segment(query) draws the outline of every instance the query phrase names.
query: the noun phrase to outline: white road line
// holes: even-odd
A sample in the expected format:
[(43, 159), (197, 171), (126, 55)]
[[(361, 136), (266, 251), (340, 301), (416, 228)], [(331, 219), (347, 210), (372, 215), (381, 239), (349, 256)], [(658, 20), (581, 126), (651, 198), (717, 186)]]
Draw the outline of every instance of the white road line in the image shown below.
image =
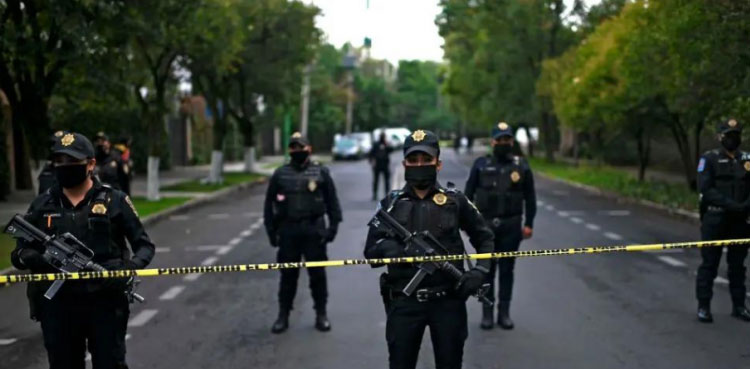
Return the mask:
[(202, 277), (202, 273), (192, 273), (194, 274), (189, 274), (183, 277), (184, 282), (185, 281), (192, 282), (196, 281), (201, 275)]
[(262, 215), (262, 213), (258, 212), (246, 212), (242, 215), (246, 217), (250, 217), (252, 218), (257, 217)]
[(186, 252), (187, 251), (196, 251), (200, 252), (215, 251), (220, 249), (226, 245), (202, 245), (200, 246), (191, 246), (185, 247)]
[(557, 212), (558, 216), (562, 217), (566, 217), (570, 216), (570, 213), (565, 211), (559, 211)]
[(156, 253), (167, 253), (171, 251), (171, 248), (167, 247), (156, 247), (155, 250)]
[(580, 224), (583, 223), (583, 220), (577, 217), (572, 217), (571, 216), (570, 221), (576, 224)]
[(249, 228), (249, 230), (254, 231), (261, 227), (262, 225), (262, 219), (259, 219), (259, 220), (252, 224)]
[(663, 256), (657, 256), (658, 259), (667, 264), (674, 267), (685, 267), (687, 264), (679, 260), (669, 256), (661, 255)]
[(225, 246), (217, 250), (216, 254), (219, 255), (224, 255), (230, 252), (235, 247), (231, 246)]
[(611, 232), (606, 232), (605, 231), (604, 236), (610, 239), (618, 241), (623, 239), (623, 237), (618, 234)]
[(219, 258), (215, 256), (212, 256), (207, 258), (200, 264), (203, 266), (209, 266), (215, 264), (218, 260)]
[(715, 283), (727, 285), (729, 284), (729, 281), (727, 279), (720, 276), (717, 276), (715, 279)]
[(162, 294), (159, 298), (159, 300), (172, 300), (176, 298), (182, 291), (184, 291), (186, 287), (182, 285), (178, 285), (172, 287)]
[(185, 221), (191, 218), (190, 217), (189, 215), (172, 215), (174, 216), (170, 216), (169, 219), (171, 221)]
[(246, 238), (252, 235), (253, 231), (248, 229), (240, 233), (240, 237)]
[(609, 216), (628, 216), (631, 214), (630, 211), (626, 210), (614, 210), (610, 211), (606, 211), (600, 212), (604, 214), (605, 214)]
[(549, 211), (554, 211), (555, 209), (555, 207), (551, 205), (547, 205), (546, 207), (545, 205), (545, 209), (547, 209)]
[(158, 310), (154, 309), (144, 309), (128, 322), (128, 327), (139, 327), (144, 325), (158, 313)]
[(229, 246), (234, 246), (242, 242), (242, 238), (238, 237), (231, 239), (228, 243)]
[(17, 340), (16, 338), (9, 338), (7, 339), (0, 339), (0, 346), (10, 345), (18, 341)]
[(537, 206), (542, 207), (540, 206), (544, 206), (545, 202), (544, 201), (538, 200), (537, 202)]
[(230, 214), (224, 213), (221, 213), (217, 214), (211, 214), (207, 217), (210, 219), (218, 220), (222, 219), (226, 219), (230, 218)]
[(125, 339), (126, 340), (128, 340), (132, 337), (131, 334), (126, 334)]
[(601, 229), (598, 225), (590, 223), (588, 223), (584, 226), (589, 229), (593, 231), (599, 231)]

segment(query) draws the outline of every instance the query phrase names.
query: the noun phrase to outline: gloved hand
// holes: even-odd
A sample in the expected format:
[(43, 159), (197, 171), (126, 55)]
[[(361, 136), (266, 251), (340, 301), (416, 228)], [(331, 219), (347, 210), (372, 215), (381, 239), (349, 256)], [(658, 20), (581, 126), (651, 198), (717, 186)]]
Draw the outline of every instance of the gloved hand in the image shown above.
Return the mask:
[(33, 269), (35, 270), (51, 268), (51, 267), (46, 261), (43, 257), (41, 253), (34, 249), (26, 247), (19, 250), (18, 255), (19, 260), (29, 269)]
[(486, 273), (476, 268), (474, 268), (463, 274), (458, 283), (456, 288), (460, 296), (465, 299), (471, 296), (477, 292), (481, 287), (484, 282), (486, 277)]
[[(128, 270), (139, 269), (139, 266), (131, 260), (112, 259), (100, 264), (101, 266), (108, 270)], [(115, 291), (124, 291), (126, 290), (129, 278), (107, 278), (102, 281), (102, 287), (105, 289)]]
[(403, 245), (399, 242), (395, 240), (391, 239), (383, 239), (377, 243), (377, 249), (382, 258), (393, 258), (402, 257), (406, 256)]
[(328, 243), (333, 242), (337, 234), (338, 230), (338, 223), (331, 223), (326, 232), (325, 242)]
[(278, 235), (276, 232), (276, 231), (271, 230), (267, 230), (268, 238), (269, 238), (269, 242), (272, 247), (278, 247)]

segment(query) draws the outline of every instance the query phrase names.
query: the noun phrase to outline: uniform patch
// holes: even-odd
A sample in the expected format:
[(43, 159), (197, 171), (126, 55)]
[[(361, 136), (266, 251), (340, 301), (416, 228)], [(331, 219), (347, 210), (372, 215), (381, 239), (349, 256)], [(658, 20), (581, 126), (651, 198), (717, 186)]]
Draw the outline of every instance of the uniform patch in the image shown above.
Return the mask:
[(307, 187), (310, 192), (314, 192), (317, 188), (317, 184), (315, 180), (310, 180)]
[(93, 214), (97, 214), (102, 215), (106, 214), (107, 210), (106, 206), (105, 205), (101, 203), (96, 203), (98, 204), (93, 205), (91, 211)]
[(63, 131), (59, 130), (54, 133), (54, 136), (58, 138), (62, 137), (64, 133)]
[(518, 171), (513, 171), (510, 176), (511, 179), (513, 183), (517, 183), (521, 178), (521, 177)]
[(697, 170), (700, 174), (701, 171), (702, 173), (705, 168), (705, 158), (701, 158), (699, 162)]
[(129, 196), (126, 196), (125, 199), (126, 202), (129, 206), (136, 216), (138, 216), (138, 213), (136, 209)]
[(112, 168), (116, 168), (117, 167), (117, 163), (114, 161), (112, 161), (110, 165)]
[(447, 197), (445, 194), (441, 193), (438, 193), (433, 196), (433, 202), (438, 205), (440, 206), (444, 205), (447, 201)]
[(127, 174), (129, 173), (129, 166), (126, 164), (124, 164), (122, 168), (124, 173)]

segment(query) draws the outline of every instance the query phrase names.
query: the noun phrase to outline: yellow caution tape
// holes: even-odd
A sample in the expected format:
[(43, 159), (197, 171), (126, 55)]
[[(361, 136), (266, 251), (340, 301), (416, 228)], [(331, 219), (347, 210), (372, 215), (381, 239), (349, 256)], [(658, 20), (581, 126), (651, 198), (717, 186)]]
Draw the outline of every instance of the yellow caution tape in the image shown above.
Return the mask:
[(88, 279), (117, 278), (136, 276), (141, 277), (149, 277), (198, 273), (219, 273), (302, 268), (333, 267), (360, 265), (371, 265), (417, 263), (437, 261), (453, 261), (546, 256), (591, 254), (621, 252), (638, 252), (677, 249), (750, 245), (750, 239), (724, 240), (634, 245), (604, 246), (596, 246), (575, 248), (547, 249), (461, 255), (446, 255), (426, 257), (409, 257), (370, 259), (355, 259), (282, 263), (244, 264), (216, 266), (205, 266), (143, 269), (139, 270), (124, 270), (101, 272), (90, 272), (60, 273), (13, 275), (0, 276), (0, 285), (21, 282), (65, 280)]

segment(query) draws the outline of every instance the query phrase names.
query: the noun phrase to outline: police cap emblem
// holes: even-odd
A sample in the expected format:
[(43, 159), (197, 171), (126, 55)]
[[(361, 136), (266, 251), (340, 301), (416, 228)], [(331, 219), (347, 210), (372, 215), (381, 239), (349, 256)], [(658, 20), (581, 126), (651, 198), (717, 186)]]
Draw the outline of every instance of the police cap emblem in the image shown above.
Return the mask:
[(498, 128), (501, 130), (506, 130), (510, 127), (509, 126), (506, 122), (501, 122), (498, 124)]
[(744, 164), (744, 168), (746, 171), (750, 171), (750, 161), (746, 161)]
[(735, 128), (738, 124), (738, 122), (734, 119), (730, 119), (727, 123), (728, 126), (732, 128)]
[(62, 146), (70, 146), (75, 140), (75, 138), (73, 134), (67, 133), (69, 134), (65, 134), (61, 139), (61, 142)]
[(416, 142), (418, 142), (423, 141), (426, 135), (424, 131), (422, 130), (418, 130), (414, 132), (411, 137)]
[(302, 134), (299, 132), (294, 132), (291, 136), (291, 138), (302, 138)]

